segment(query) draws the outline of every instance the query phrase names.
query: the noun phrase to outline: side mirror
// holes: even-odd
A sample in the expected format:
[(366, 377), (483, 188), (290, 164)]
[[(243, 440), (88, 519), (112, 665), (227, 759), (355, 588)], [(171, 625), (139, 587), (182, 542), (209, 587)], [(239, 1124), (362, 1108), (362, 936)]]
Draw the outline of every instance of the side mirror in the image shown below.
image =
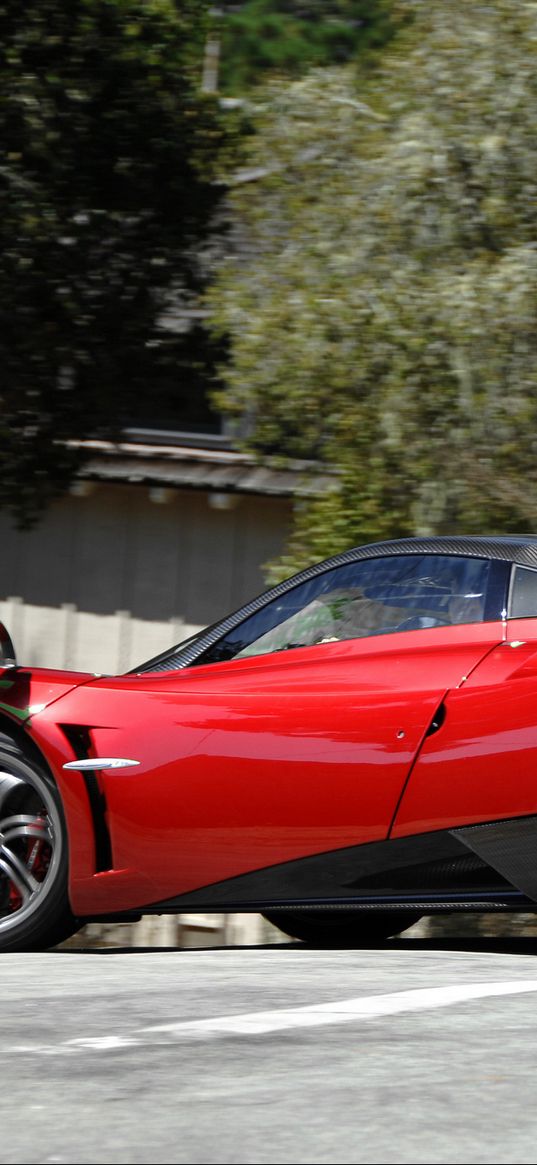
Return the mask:
[(0, 669), (15, 668), (17, 664), (14, 647), (10, 636), (4, 625), (0, 622)]

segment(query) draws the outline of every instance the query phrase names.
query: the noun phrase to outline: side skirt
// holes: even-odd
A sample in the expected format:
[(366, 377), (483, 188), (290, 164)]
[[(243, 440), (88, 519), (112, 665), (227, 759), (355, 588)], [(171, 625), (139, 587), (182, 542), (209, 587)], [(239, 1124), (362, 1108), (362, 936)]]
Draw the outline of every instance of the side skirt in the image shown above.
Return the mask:
[(458, 839), (482, 860), (497, 871), (510, 883), (535, 903), (537, 903), (537, 816), (512, 819), (459, 829), (452, 831), (454, 837)]
[[(530, 851), (530, 837), (535, 836), (533, 855), (537, 850), (537, 817), (509, 821), (366, 844), (311, 856), (254, 871), (143, 907), (144, 914), (196, 910), (241, 912), (292, 907), (334, 909), (351, 908), (366, 911), (398, 908), (423, 912), (537, 910), (537, 878), (527, 879)], [(529, 838), (524, 848), (524, 857), (517, 861), (511, 854), (519, 849), (518, 837)], [(505, 825), (512, 827), (506, 837), (502, 830)], [(482, 846), (481, 837), (488, 839)]]

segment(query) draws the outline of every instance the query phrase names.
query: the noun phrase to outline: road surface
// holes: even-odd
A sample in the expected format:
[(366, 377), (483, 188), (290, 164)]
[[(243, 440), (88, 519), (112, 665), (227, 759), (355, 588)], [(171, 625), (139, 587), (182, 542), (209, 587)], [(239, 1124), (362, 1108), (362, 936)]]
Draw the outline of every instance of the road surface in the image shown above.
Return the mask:
[(268, 947), (199, 950), (121, 949), (61, 951), (0, 957), (2, 1062), (0, 1162), (17, 1163), (298, 1163), (537, 1162), (537, 943), (533, 940), (452, 942), (444, 947), (408, 939), (361, 951), (319, 950), (291, 943)]

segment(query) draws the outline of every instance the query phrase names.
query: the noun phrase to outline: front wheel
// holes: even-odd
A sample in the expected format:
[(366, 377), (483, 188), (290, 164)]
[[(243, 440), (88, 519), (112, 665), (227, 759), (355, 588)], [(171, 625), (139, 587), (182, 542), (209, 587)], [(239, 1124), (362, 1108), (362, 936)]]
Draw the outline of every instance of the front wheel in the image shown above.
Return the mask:
[(304, 909), (297, 908), (270, 911), (264, 913), (264, 917), (272, 924), (291, 937), (316, 945), (326, 947), (340, 946), (350, 948), (366, 946), (398, 934), (412, 926), (422, 915), (408, 910), (365, 911), (350, 908), (328, 910)]
[(60, 795), (50, 776), (10, 737), (0, 733), (0, 951), (22, 951), (41, 949), (55, 945), (76, 931), (78, 925), (69, 908), (67, 892), (68, 859), (66, 830)]

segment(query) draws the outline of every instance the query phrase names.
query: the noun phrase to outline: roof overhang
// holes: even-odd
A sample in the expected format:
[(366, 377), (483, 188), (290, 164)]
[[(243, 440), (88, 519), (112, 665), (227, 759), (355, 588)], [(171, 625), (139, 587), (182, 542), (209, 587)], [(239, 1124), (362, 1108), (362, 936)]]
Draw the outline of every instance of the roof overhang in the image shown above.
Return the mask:
[(77, 475), (77, 479), (124, 484), (140, 484), (170, 488), (288, 498), (318, 495), (334, 484), (334, 478), (328, 471), (320, 472), (309, 462), (287, 462), (283, 468), (268, 461), (261, 463), (248, 454), (229, 449), (175, 444), (166, 445), (125, 441), (95, 440), (69, 441), (70, 447), (78, 447), (84, 455), (83, 463)]

